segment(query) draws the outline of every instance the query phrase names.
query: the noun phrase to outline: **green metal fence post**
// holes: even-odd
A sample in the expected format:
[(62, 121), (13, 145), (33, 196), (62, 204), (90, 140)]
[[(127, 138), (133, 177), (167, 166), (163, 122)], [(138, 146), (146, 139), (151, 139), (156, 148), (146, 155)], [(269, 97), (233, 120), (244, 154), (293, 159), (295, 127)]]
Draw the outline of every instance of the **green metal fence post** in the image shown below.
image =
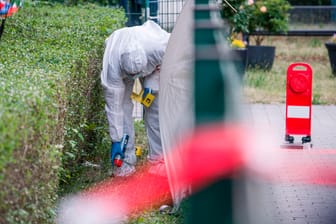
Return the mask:
[[(227, 107), (227, 99), (233, 95), (229, 93), (231, 86), (230, 79), (227, 79), (227, 70), (223, 69), (223, 63), (231, 64), (229, 57), (225, 59), (218, 45), (222, 44), (218, 37), (225, 39), (223, 30), (225, 29), (223, 21), (219, 19), (213, 19), (215, 14), (219, 14), (219, 8), (209, 2), (209, 0), (195, 0), (194, 18), (195, 22), (194, 27), (195, 63), (194, 64), (194, 83), (195, 109), (196, 125), (201, 125), (207, 123), (223, 122), (228, 119), (228, 114), (231, 109)], [(190, 202), (187, 217), (187, 223), (194, 224), (203, 223), (229, 224), (233, 223), (233, 202), (232, 198), (233, 182), (231, 178), (222, 179), (202, 190), (192, 195), (189, 199)], [(209, 155), (209, 162), (211, 162), (211, 155)]]

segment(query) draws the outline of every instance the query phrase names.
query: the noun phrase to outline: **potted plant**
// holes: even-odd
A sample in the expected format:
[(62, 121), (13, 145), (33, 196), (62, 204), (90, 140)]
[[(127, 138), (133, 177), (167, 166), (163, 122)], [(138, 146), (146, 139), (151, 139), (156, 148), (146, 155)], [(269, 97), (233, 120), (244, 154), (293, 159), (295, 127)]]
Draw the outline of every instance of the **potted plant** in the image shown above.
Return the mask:
[(263, 46), (262, 43), (265, 37), (259, 33), (261, 32), (272, 33), (286, 32), (288, 29), (289, 9), (291, 7), (287, 0), (223, 0), (222, 13), (223, 18), (227, 21), (231, 29), (231, 33), (237, 33), (250, 34), (255, 43), (255, 46), (248, 44), (248, 60), (247, 58), (248, 67), (265, 69), (267, 70), (271, 69), (275, 55), (275, 46)]
[(291, 6), (290, 5), (287, 0), (256, 0), (254, 1), (249, 1), (248, 5), (247, 10), (249, 14), (249, 20), (248, 29), (251, 36), (254, 40), (255, 45), (248, 45), (248, 67), (254, 68), (258, 68), (266, 70), (270, 70), (272, 67), (275, 55), (275, 47), (262, 45), (265, 36), (259, 34), (263, 32), (274, 34), (282, 32), (286, 32), (288, 29), (289, 10)]
[(335, 75), (336, 77), (336, 32), (325, 44), (326, 47), (328, 51), (329, 59), (333, 75)]
[(225, 0), (223, 2), (221, 14), (223, 19), (226, 21), (229, 27), (229, 31), (227, 40), (231, 48), (233, 61), (235, 65), (237, 71), (241, 78), (243, 78), (246, 69), (247, 61), (247, 51), (246, 44), (243, 40), (243, 34), (248, 32), (248, 28), (249, 16), (244, 9), (244, 5), (247, 0)]
[(247, 64), (247, 52), (246, 43), (241, 40), (242, 38), (238, 36), (240, 35), (235, 34), (229, 38), (230, 47), (231, 47), (233, 61), (235, 65), (237, 71), (241, 79), (242, 79), (245, 73), (246, 68)]

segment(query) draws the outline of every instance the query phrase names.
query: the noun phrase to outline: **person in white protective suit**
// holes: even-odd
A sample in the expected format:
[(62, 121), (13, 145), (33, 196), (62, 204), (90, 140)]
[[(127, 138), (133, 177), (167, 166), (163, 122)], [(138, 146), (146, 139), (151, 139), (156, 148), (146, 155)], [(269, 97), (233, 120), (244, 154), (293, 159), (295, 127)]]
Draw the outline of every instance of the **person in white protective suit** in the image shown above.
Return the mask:
[(104, 94), (106, 103), (105, 108), (109, 126), (109, 133), (112, 141), (111, 152), (111, 161), (113, 166), (113, 152), (121, 148), (121, 140), (126, 133), (129, 137), (121, 167), (114, 166), (113, 173), (116, 176), (127, 176), (133, 173), (135, 170), (136, 157), (135, 152), (135, 137), (132, 114), (133, 110), (133, 104), (131, 96), (135, 79), (139, 78), (145, 93), (151, 92), (155, 98), (149, 107), (144, 107), (144, 118), (149, 147), (149, 153), (148, 158), (150, 162), (163, 164), (163, 157), (160, 134), (158, 108), (158, 99), (160, 66), (164, 55), (170, 34), (165, 31), (158, 25), (152, 21), (147, 21), (142, 26), (127, 27), (116, 30), (109, 36), (105, 43), (105, 51), (103, 61), (103, 69), (101, 75), (101, 82), (104, 90)]

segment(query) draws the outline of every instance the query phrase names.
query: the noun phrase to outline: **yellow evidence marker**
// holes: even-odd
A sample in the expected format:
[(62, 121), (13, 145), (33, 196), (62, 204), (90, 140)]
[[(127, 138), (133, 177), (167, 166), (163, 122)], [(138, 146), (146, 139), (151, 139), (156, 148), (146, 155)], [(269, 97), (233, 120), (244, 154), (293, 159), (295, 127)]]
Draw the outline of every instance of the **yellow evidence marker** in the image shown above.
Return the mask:
[(151, 107), (150, 106), (154, 100), (155, 98), (155, 96), (153, 94), (149, 93), (147, 93), (145, 97), (143, 97), (144, 91), (145, 90), (140, 90), (142, 91), (138, 94), (134, 92), (132, 93), (131, 98), (131, 99), (135, 100), (135, 101), (140, 103), (147, 107)]
[(140, 146), (135, 146), (135, 153), (137, 157), (138, 155), (138, 157), (142, 155), (142, 150)]

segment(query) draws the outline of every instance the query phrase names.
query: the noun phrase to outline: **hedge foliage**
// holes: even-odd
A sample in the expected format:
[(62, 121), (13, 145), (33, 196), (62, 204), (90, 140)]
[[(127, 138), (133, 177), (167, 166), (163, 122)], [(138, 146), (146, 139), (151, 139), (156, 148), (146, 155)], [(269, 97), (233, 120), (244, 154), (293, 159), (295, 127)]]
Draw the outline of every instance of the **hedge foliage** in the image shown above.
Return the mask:
[(101, 158), (108, 153), (106, 148), (109, 143), (99, 77), (105, 38), (114, 30), (123, 26), (126, 20), (123, 11), (115, 8), (100, 7), (95, 5), (89, 5), (74, 7), (66, 7), (56, 4), (32, 2), (27, 1), (20, 11), (12, 17), (7, 19), (5, 29), (0, 44), (0, 202), (0, 223), (53, 223), (55, 212), (55, 204), (59, 192), (75, 178), (82, 163), (86, 161), (101, 162)]

